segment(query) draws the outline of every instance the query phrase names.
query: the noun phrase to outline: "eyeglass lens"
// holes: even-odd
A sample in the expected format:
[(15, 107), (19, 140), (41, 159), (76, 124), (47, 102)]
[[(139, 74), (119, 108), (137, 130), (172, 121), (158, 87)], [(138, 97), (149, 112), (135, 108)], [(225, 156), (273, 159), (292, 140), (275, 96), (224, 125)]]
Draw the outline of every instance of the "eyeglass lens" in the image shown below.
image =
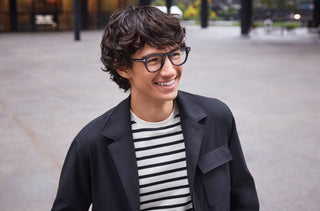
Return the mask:
[[(165, 59), (164, 56), (166, 55), (155, 55), (151, 56), (146, 59), (146, 63), (147, 67), (150, 72), (154, 72), (159, 70), (161, 69)], [(182, 48), (178, 49), (169, 53), (169, 60), (170, 60), (172, 64), (177, 66), (181, 65), (186, 62), (187, 56), (186, 50), (185, 48)]]

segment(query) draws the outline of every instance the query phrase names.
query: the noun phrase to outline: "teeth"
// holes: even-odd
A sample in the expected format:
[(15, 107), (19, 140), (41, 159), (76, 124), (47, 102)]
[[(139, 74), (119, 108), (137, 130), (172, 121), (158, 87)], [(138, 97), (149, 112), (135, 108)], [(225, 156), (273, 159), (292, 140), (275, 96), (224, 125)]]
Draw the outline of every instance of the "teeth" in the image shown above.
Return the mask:
[(172, 80), (172, 81), (160, 83), (156, 83), (159, 85), (162, 86), (170, 86), (174, 84), (174, 80)]

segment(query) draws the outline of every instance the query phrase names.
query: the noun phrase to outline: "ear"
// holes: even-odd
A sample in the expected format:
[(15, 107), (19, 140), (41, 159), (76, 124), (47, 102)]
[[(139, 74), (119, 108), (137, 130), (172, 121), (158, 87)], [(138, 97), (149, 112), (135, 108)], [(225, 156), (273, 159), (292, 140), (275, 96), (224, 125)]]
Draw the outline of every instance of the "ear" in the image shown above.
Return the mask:
[(130, 77), (130, 73), (128, 68), (123, 66), (120, 67), (116, 70), (118, 74), (124, 78), (129, 79)]

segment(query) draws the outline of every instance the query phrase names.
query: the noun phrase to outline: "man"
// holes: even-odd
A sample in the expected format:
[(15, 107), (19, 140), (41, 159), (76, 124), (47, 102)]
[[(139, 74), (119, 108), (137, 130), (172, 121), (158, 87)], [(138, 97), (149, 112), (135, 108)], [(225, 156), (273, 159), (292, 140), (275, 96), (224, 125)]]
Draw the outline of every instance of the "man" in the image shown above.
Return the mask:
[(105, 30), (101, 44), (101, 60), (104, 65), (104, 69), (119, 86), (126, 91), (130, 89), (130, 96), (115, 107), (91, 122), (76, 136), (68, 152), (61, 174), (58, 192), (52, 210), (87, 211), (91, 203), (94, 211), (106, 211), (170, 210), (223, 211), (232, 210), (255, 211), (259, 208), (254, 182), (246, 166), (232, 114), (226, 105), (217, 100), (190, 94), (177, 90), (182, 73), (182, 65), (186, 62), (191, 48), (185, 45), (185, 30), (175, 18), (153, 7), (142, 7), (116, 11), (111, 17)]

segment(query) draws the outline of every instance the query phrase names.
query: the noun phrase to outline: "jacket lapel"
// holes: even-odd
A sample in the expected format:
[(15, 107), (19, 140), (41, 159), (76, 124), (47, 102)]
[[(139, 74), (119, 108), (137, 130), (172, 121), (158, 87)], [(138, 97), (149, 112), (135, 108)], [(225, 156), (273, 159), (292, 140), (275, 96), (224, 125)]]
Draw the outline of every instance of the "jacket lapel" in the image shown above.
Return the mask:
[(113, 159), (123, 186), (130, 204), (131, 210), (138, 211), (140, 206), (139, 203), (139, 191), (138, 172), (137, 167), (134, 147), (132, 137), (131, 129), (130, 108), (130, 97), (123, 101), (116, 107), (114, 109), (104, 128), (101, 133), (103, 135), (115, 141), (109, 145), (109, 150)]
[(186, 93), (179, 91), (177, 101), (181, 118), (182, 127), (185, 141), (187, 158), (187, 166), (189, 182), (190, 190), (193, 194), (193, 187), (198, 160), (200, 150), (204, 132), (205, 125), (200, 123), (200, 121), (206, 118), (206, 114)]

